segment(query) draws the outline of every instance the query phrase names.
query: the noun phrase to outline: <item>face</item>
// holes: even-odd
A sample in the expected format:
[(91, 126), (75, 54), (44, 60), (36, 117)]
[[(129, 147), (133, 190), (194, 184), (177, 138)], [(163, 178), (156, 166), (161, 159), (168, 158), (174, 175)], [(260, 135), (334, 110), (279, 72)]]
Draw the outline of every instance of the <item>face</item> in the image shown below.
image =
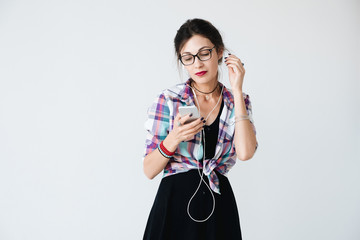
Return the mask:
[[(194, 63), (188, 66), (184, 66), (187, 71), (189, 75), (196, 83), (201, 84), (212, 83), (217, 80), (218, 65), (218, 61), (222, 56), (222, 52), (217, 53), (215, 47), (211, 53), (211, 59), (204, 61), (200, 61), (196, 56)], [(187, 54), (191, 54), (195, 55), (201, 50), (206, 49), (210, 49), (214, 47), (214, 45), (209, 39), (199, 35), (194, 35), (188, 40), (180, 51), (180, 55), (182, 56)], [(207, 72), (203, 75), (198, 75), (196, 74), (203, 71)]]

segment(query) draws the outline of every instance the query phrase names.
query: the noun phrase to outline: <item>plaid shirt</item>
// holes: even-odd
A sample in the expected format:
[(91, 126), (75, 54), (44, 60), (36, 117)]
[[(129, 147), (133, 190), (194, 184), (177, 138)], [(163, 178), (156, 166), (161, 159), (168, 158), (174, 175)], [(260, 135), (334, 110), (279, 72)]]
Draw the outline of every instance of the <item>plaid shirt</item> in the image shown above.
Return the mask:
[[(195, 135), (192, 139), (186, 142), (181, 142), (176, 150), (175, 154), (169, 160), (164, 169), (163, 176), (164, 177), (183, 172), (200, 167), (208, 178), (212, 190), (220, 194), (219, 180), (214, 170), (226, 176), (228, 172), (236, 162), (236, 153), (233, 140), (235, 127), (235, 116), (234, 101), (232, 93), (224, 86), (223, 95), (224, 107), (220, 117), (218, 140), (216, 147), (215, 154), (212, 159), (205, 159), (204, 162), (200, 161), (203, 157), (203, 149), (200, 132)], [(169, 132), (173, 129), (174, 119), (178, 112), (178, 106), (184, 106), (195, 105), (194, 101), (194, 97), (190, 87), (190, 79), (183, 83), (181, 83), (163, 91), (159, 94), (148, 110), (148, 118), (145, 123), (145, 128), (147, 131), (147, 135), (145, 143), (145, 152), (143, 158), (157, 148), (158, 144), (165, 139)], [(251, 102), (248, 94), (244, 93), (243, 94), (247, 112), (250, 116), (252, 112)], [(251, 122), (253, 129), (256, 135), (256, 130), (253, 122)], [(256, 151), (258, 144), (256, 142)], [(221, 88), (223, 84), (220, 83)]]

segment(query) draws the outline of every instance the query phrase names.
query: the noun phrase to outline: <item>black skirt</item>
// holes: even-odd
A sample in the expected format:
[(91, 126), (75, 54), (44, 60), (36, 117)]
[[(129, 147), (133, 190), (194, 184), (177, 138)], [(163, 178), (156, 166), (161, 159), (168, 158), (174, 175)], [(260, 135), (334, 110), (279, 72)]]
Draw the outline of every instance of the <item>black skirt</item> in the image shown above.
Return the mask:
[[(221, 195), (213, 192), (215, 199), (215, 210), (209, 219), (204, 222), (196, 222), (191, 219), (187, 211), (188, 202), (198, 187), (200, 179), (199, 173), (197, 169), (193, 169), (183, 173), (179, 173), (162, 178), (158, 191), (149, 216), (143, 238), (145, 240), (202, 240), (241, 240), (240, 220), (234, 195), (230, 184), (228, 178), (215, 171), (219, 179)], [(208, 187), (202, 182), (200, 187), (190, 204), (190, 213), (193, 218), (199, 220), (203, 220), (209, 216), (213, 208), (213, 199)], [(207, 176), (203, 175), (203, 179), (209, 184)]]

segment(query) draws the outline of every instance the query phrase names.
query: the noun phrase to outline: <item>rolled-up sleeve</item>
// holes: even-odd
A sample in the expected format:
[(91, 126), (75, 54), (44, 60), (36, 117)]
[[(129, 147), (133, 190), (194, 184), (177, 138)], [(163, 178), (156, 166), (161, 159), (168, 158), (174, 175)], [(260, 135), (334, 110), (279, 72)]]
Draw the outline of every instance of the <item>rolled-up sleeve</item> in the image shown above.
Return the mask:
[[(250, 120), (253, 130), (256, 136), (256, 129), (253, 118), (252, 109), (252, 105), (250, 100), (250, 96), (247, 94), (245, 94), (245, 100), (244, 98), (245, 102), (246, 110), (248, 115), (251, 116), (251, 120)], [(258, 142), (256, 142), (255, 153), (258, 147)]]
[(146, 132), (145, 149), (143, 159), (144, 161), (145, 156), (150, 153), (155, 149), (156, 149), (158, 145), (161, 141), (165, 139), (169, 132), (170, 114), (169, 108), (167, 104), (167, 101), (163, 93), (160, 93), (148, 109), (147, 114), (147, 119), (144, 125)]

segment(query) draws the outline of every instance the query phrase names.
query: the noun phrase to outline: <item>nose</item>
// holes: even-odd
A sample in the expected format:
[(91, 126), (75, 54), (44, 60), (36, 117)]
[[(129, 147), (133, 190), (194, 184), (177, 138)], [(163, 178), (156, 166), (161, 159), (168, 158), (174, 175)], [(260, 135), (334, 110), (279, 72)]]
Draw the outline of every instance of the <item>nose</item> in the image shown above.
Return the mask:
[(203, 64), (203, 62), (197, 57), (195, 57), (194, 66), (197, 67), (204, 65)]

